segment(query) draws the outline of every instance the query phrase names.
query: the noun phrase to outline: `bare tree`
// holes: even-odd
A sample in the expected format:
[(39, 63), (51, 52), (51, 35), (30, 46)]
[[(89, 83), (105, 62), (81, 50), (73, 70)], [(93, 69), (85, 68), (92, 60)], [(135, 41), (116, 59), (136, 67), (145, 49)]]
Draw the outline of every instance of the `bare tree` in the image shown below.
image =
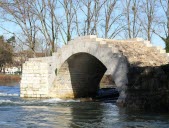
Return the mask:
[(141, 3), (142, 1), (141, 8), (142, 14), (140, 18), (140, 20), (144, 29), (147, 34), (146, 36), (147, 40), (151, 40), (151, 39), (155, 25), (156, 21), (156, 13), (158, 8), (157, 7), (157, 2), (159, 1), (155, 0), (142, 0)]
[(66, 35), (67, 42), (71, 40), (71, 34), (73, 30), (72, 29), (73, 20), (75, 16), (75, 12), (73, 11), (75, 11), (74, 4), (77, 3), (72, 1), (74, 0), (64, 0), (59, 2), (61, 3), (61, 4), (63, 8), (65, 13), (64, 13), (66, 20), (66, 28), (65, 30), (64, 23), (62, 23), (62, 29)]
[(136, 38), (140, 34), (142, 29), (141, 27), (141, 23), (139, 19), (140, 12), (139, 9), (140, 11), (139, 5), (140, 7), (140, 0), (124, 0), (126, 1), (121, 1), (123, 6), (123, 11), (126, 21), (125, 19), (127, 28), (126, 31), (127, 29), (127, 38)]
[(125, 9), (126, 13), (127, 21), (128, 29), (128, 33), (130, 39), (131, 37), (131, 29), (130, 24), (131, 26), (130, 14), (130, 10), (131, 0), (127, 0), (129, 1), (126, 0), (126, 4), (127, 4), (126, 7), (126, 11)]
[(121, 21), (122, 14), (121, 12), (118, 8), (118, 3), (117, 5), (118, 1), (116, 0), (107, 0), (104, 5), (102, 13), (103, 13), (102, 21), (101, 26), (101, 28), (103, 28), (104, 37), (107, 38), (113, 38), (118, 34), (124, 29), (124, 25), (122, 25), (120, 19)]
[(77, 35), (80, 36), (81, 34), (81, 32), (80, 27), (81, 29), (80, 25), (81, 21), (80, 23), (80, 18), (78, 14), (80, 6), (80, 0), (76, 0), (78, 1), (72, 6), (74, 13), (74, 21), (73, 21), (75, 25), (75, 30)]
[(35, 52), (35, 48), (36, 38), (35, 38), (38, 31), (36, 25), (37, 27), (37, 18), (32, 15), (32, 8), (30, 4), (33, 1), (29, 0), (27, 0), (21, 1), (23, 0), (18, 0), (12, 1), (2, 0), (0, 4), (0, 7), (3, 12), (3, 14), (1, 18), (3, 18), (3, 20), (11, 22), (15, 24), (20, 27), (20, 28), (27, 40), (25, 45), (26, 45), (31, 49), (34, 54)]
[(57, 45), (58, 31), (60, 23), (59, 23), (58, 19), (55, 14), (56, 12), (57, 6), (56, 8), (57, 2), (57, 0), (34, 0), (36, 1), (31, 3), (33, 4), (31, 4), (34, 9), (34, 11), (33, 13), (35, 17), (37, 17), (38, 20), (40, 24), (38, 28), (41, 33), (45, 38), (46, 42), (50, 48), (51, 49), (51, 53), (55, 51), (55, 45)]
[(77, 21), (78, 18), (76, 13), (75, 12), (76, 16), (75, 14), (76, 18), (76, 27), (79, 27), (80, 24), (81, 26), (78, 30), (79, 35), (88, 35), (90, 34), (89, 30), (90, 32), (92, 20), (91, 11), (92, 0), (80, 0), (78, 1), (80, 5), (79, 6), (81, 13), (82, 16), (81, 21)]
[(91, 11), (92, 1), (93, 0), (89, 0), (85, 1), (87, 0), (82, 0), (82, 4), (83, 2), (82, 7), (85, 6), (87, 11), (87, 14), (84, 9), (85, 8), (81, 8), (81, 9), (84, 13), (86, 17), (85, 22), (84, 30), (83, 34), (86, 35), (86, 34), (89, 35), (90, 33), (91, 25), (93, 17), (93, 12)]
[(101, 16), (100, 18), (100, 16), (101, 10), (103, 6), (107, 0), (100, 1), (98, 0), (80, 0), (80, 8), (82, 12), (83, 16), (83, 22), (82, 35), (98, 34), (98, 29), (97, 31), (98, 27), (97, 27), (99, 24)]
[(107, 0), (100, 1), (98, 0), (94, 0), (94, 5), (93, 12), (92, 16), (93, 14), (93, 26), (91, 30), (91, 34), (99, 35), (98, 34), (98, 27), (97, 26), (99, 25), (100, 21), (99, 19), (101, 18), (100, 15), (101, 11), (103, 7), (107, 1)]
[(159, 19), (157, 21), (158, 25), (158, 29), (154, 29), (153, 32), (161, 38), (164, 42), (166, 47), (165, 48), (168, 53), (169, 51), (169, 0), (160, 0), (160, 3), (162, 12), (160, 12)]

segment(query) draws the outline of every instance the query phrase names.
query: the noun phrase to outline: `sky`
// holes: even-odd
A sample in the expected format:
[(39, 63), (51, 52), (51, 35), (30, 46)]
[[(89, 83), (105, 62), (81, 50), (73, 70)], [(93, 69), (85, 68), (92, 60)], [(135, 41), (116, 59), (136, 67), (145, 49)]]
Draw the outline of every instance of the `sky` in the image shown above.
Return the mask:
[[(153, 35), (151, 43), (155, 46), (160, 46), (164, 48), (165, 46), (164, 42), (157, 36), (155, 35)], [(19, 31), (19, 29), (15, 24), (9, 23), (3, 23), (3, 27), (7, 29), (7, 30), (11, 30), (10, 31), (15, 33)], [(4, 35), (5, 38), (9, 38), (13, 35), (11, 34), (10, 34), (6, 31), (1, 28), (0, 29), (0, 35)], [(76, 37), (76, 35), (73, 36)], [(143, 37), (138, 37), (141, 38)]]
[[(5, 28), (10, 31), (16, 34), (21, 30), (14, 24), (10, 22), (1, 22), (0, 25), (1, 26), (4, 28)], [(165, 48), (165, 44), (164, 43), (158, 36), (154, 34), (152, 38), (152, 39), (151, 43), (155, 46), (160, 46), (164, 48)], [(1, 28), (0, 29), (0, 35), (2, 35), (7, 39), (11, 37), (12, 36), (14, 35), (10, 34), (6, 31)], [(77, 37), (77, 34), (76, 36), (74, 32), (72, 36), (73, 37)], [(65, 11), (61, 10), (57, 12), (60, 13), (58, 15), (62, 12), (63, 12)], [(140, 37), (138, 38), (142, 38), (144, 37)], [(61, 14), (64, 15), (64, 14), (65, 13)], [(118, 36), (117, 38), (119, 39)], [(79, 14), (78, 16), (80, 16)]]

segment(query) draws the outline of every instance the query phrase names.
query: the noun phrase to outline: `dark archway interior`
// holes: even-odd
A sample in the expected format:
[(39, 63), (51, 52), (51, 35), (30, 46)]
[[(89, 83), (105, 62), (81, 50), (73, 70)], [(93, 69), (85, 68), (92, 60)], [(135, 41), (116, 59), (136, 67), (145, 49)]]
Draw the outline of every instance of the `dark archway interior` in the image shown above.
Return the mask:
[(95, 57), (87, 53), (79, 53), (71, 56), (67, 61), (68, 66), (70, 74), (71, 82), (73, 90), (74, 96), (75, 98), (86, 97), (90, 97), (95, 96), (99, 88), (99, 84), (103, 76), (107, 69), (103, 64), (101, 61), (100, 61)]

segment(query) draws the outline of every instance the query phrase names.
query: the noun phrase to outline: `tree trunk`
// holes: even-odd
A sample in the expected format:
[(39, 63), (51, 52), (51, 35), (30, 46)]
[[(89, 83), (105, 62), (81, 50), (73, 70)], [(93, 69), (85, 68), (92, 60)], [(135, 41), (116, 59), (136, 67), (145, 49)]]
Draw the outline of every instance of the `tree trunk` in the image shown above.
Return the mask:
[(169, 52), (169, 35), (165, 40), (165, 45), (166, 45), (165, 49), (168, 54)]
[(52, 41), (51, 46), (52, 44), (52, 49), (51, 47), (52, 53), (55, 52), (55, 48), (54, 41)]
[(167, 12), (166, 11), (167, 19), (167, 25), (168, 35), (169, 37), (169, 0), (168, 1)]

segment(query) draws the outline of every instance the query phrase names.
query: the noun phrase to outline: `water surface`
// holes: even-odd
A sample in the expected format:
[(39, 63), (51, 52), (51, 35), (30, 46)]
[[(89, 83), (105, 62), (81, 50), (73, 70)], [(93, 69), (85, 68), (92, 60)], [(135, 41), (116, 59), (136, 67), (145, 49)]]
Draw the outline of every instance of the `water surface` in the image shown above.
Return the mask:
[(136, 112), (127, 112), (123, 109), (118, 108), (114, 103), (108, 102), (110, 103), (98, 102), (81, 102), (78, 100), (63, 100), (55, 98), (56, 99), (23, 99), (19, 97), (19, 83), (14, 83), (7, 86), (8, 84), (0, 86), (0, 128), (169, 128), (169, 114), (164, 114)]

